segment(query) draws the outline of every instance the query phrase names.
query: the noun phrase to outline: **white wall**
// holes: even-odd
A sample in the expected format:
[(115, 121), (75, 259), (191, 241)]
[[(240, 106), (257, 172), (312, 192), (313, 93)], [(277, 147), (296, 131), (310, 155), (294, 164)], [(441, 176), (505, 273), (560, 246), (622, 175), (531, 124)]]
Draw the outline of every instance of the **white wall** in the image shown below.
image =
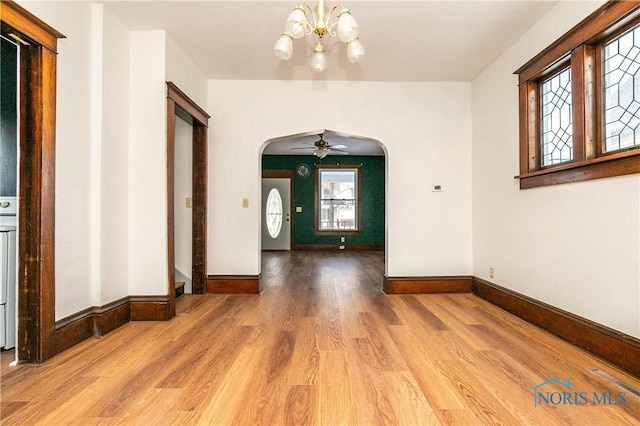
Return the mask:
[[(208, 239), (208, 274), (254, 275), (260, 273), (260, 196), (261, 146), (270, 138), (325, 128), (381, 140), (387, 150), (387, 275), (394, 277), (472, 274), (471, 231), (471, 117), (469, 83), (368, 83), (305, 81), (209, 81), (209, 111), (213, 118), (210, 128)], [(431, 184), (443, 185), (444, 193), (431, 192)], [(250, 199), (249, 208), (241, 208), (244, 196)]]
[(91, 127), (91, 5), (86, 3), (21, 2), (22, 6), (64, 34), (66, 38), (58, 40), (56, 155), (56, 167), (55, 268), (56, 290), (55, 318), (60, 319), (86, 308), (92, 304), (92, 291), (90, 281), (90, 226), (88, 213), (90, 208), (89, 189), (90, 173), (89, 166)]
[(129, 31), (115, 16), (101, 5), (94, 5), (95, 14), (102, 17), (102, 31), (95, 36), (101, 40), (101, 49), (94, 49), (94, 57), (101, 55), (102, 71), (94, 70), (94, 78), (101, 91), (100, 99), (94, 99), (93, 106), (101, 111), (101, 133), (93, 135), (93, 144), (96, 148), (96, 155), (92, 155), (92, 164), (99, 172), (99, 185), (93, 186), (91, 196), (99, 200), (99, 209), (92, 209), (91, 219), (99, 218), (99, 232), (92, 234), (100, 242), (100, 284), (93, 287), (100, 290), (100, 298), (93, 303), (100, 306), (128, 295), (128, 273), (129, 259), (128, 240), (129, 222), (128, 199), (127, 195), (129, 182), (128, 176), (129, 164), (128, 158), (129, 130)]
[(166, 80), (172, 82), (199, 106), (205, 110), (207, 106), (207, 80), (199, 69), (176, 42), (167, 34), (165, 47), (166, 49)]
[(166, 102), (167, 94), (166, 81), (172, 81), (189, 97), (204, 107), (207, 99), (206, 81), (198, 69), (177, 44), (163, 31), (131, 31), (130, 36), (130, 64), (129, 89), (130, 93), (129, 188), (129, 242), (130, 246), (129, 279), (129, 295), (167, 295), (167, 210), (166, 135)]
[[(513, 72), (599, 6), (600, 2), (562, 2), (480, 75), (473, 83), (473, 229), (474, 275), (636, 337), (640, 336), (640, 178), (636, 175), (524, 190), (520, 190), (518, 181), (513, 178), (519, 172), (518, 141), (518, 102), (517, 79)], [(495, 268), (494, 280), (488, 277), (489, 267)]]
[(130, 35), (130, 118), (129, 173), (130, 177), (129, 194), (129, 253), (132, 260), (129, 264), (129, 295), (152, 295), (167, 294), (167, 240), (166, 153), (166, 94), (165, 71), (165, 31), (133, 31)]

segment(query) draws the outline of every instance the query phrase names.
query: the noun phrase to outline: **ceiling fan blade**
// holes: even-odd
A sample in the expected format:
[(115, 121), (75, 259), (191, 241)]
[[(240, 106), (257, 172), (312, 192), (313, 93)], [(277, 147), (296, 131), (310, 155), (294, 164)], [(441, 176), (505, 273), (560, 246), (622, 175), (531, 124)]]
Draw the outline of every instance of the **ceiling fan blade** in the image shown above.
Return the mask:
[(349, 148), (346, 145), (342, 144), (338, 144), (336, 145), (332, 145), (328, 146), (332, 149), (341, 150), (346, 150)]
[(291, 150), (311, 150), (316, 149), (315, 147), (311, 146), (307, 147), (294, 147), (288, 148)]

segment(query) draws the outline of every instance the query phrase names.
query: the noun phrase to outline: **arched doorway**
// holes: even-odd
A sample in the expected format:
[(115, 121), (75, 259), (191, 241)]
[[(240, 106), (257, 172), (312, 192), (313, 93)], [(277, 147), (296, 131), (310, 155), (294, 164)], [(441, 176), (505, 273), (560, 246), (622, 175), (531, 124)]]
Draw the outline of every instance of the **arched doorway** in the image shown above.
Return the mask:
[[(387, 152), (383, 144), (375, 139), (324, 129), (270, 139), (263, 144), (261, 159), (261, 178), (270, 180), (276, 177), (291, 179), (291, 250), (302, 251), (384, 251), (386, 246), (386, 222)], [(268, 212), (263, 198), (261, 217), (261, 251), (274, 249), (264, 243), (264, 238), (270, 238), (265, 229)], [(335, 188), (333, 194), (321, 199), (322, 188), (330, 185)], [(267, 193), (263, 184), (263, 195)]]

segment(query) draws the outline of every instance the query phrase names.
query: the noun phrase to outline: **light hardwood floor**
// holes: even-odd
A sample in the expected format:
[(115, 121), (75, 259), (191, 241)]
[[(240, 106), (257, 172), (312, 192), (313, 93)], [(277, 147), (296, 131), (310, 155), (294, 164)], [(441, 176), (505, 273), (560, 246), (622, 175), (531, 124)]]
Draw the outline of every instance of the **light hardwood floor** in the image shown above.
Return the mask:
[[(40, 365), (7, 366), (6, 355), (2, 358), (1, 393), (2, 424), (93, 425), (127, 424), (144, 425), (162, 424), (171, 425), (210, 424), (220, 425), (291, 424), (337, 425), (508, 424), (590, 424), (605, 425), (638, 424), (640, 417), (640, 397), (592, 370), (597, 368), (633, 388), (640, 389), (639, 380), (469, 294), (385, 296), (382, 292), (383, 256), (379, 253), (268, 252), (263, 255), (263, 279), (265, 290), (261, 296), (185, 296), (179, 299), (179, 314), (169, 322), (132, 322), (99, 339), (90, 339)], [(534, 404), (533, 387), (551, 378), (572, 382), (569, 397), (584, 394), (588, 404)], [(617, 402), (622, 391), (626, 404), (594, 404), (591, 394), (611, 392)], [(551, 383), (543, 391), (562, 394), (568, 389)]]

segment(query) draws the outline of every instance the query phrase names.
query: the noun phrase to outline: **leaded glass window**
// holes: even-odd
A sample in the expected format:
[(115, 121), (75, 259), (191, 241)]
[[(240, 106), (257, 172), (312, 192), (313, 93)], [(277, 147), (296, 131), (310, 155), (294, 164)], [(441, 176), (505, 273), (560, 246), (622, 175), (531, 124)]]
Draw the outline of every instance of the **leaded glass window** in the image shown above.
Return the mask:
[(544, 81), (541, 87), (541, 133), (542, 155), (542, 166), (547, 166), (573, 160), (572, 115), (571, 76), (571, 68), (566, 69)]
[(283, 209), (282, 199), (280, 193), (276, 188), (272, 188), (267, 198), (265, 215), (266, 213), (266, 223), (269, 234), (273, 239), (277, 238), (280, 233), (282, 227)]
[(605, 151), (615, 151), (640, 145), (640, 72), (640, 27), (637, 27), (606, 44), (604, 48), (604, 116)]

